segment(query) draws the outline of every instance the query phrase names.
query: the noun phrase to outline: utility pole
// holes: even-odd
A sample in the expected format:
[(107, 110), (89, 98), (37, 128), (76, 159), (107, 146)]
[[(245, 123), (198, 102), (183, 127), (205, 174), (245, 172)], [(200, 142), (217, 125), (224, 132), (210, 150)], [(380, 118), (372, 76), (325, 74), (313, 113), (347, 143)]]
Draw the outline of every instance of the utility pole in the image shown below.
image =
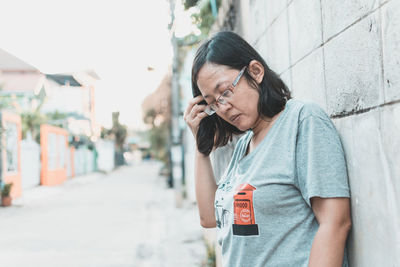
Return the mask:
[(175, 35), (175, 0), (170, 0), (171, 20), (171, 42), (173, 50), (172, 72), (171, 85), (171, 144), (170, 148), (171, 156), (171, 168), (173, 181), (173, 185), (175, 190), (176, 202), (176, 207), (181, 207), (183, 199), (183, 173), (182, 164), (183, 160), (182, 149), (181, 132), (179, 120), (180, 114), (180, 99), (178, 77), (179, 52), (177, 39)]

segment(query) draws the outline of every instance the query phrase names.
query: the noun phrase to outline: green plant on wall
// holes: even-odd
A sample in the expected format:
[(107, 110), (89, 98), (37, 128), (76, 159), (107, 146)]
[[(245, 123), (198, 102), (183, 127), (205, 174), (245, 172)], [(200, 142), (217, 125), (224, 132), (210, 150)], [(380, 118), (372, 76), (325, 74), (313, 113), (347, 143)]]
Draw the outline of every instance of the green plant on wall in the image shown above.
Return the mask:
[(193, 7), (198, 7), (198, 10), (199, 9), (197, 13), (192, 14), (193, 24), (197, 26), (197, 27), (201, 32), (202, 37), (208, 36), (210, 30), (216, 19), (213, 13), (212, 6), (211, 2), (214, 2), (217, 10), (221, 3), (221, 0), (212, 0), (208, 1), (196, 0), (183, 0), (183, 4), (186, 10)]
[(112, 114), (113, 122), (113, 126), (111, 130), (114, 136), (116, 144), (119, 150), (122, 151), (124, 146), (127, 135), (127, 127), (124, 125), (120, 124), (119, 119), (119, 112), (113, 112)]
[(4, 109), (8, 108), (7, 109), (11, 107), (12, 99), (10, 97), (6, 96), (0, 95), (0, 110)]
[(68, 116), (68, 114), (66, 113), (60, 112), (57, 110), (53, 112), (46, 113), (47, 118), (52, 121), (61, 121), (67, 118)]
[(12, 98), (8, 95), (3, 95), (2, 93), (3, 87), (4, 86), (0, 84), (0, 112), (3, 109), (8, 109), (12, 107)]
[(112, 122), (113, 124), (111, 129), (103, 128), (102, 127), (101, 134), (101, 138), (106, 138), (114, 140), (115, 144), (115, 162), (117, 166), (124, 165), (125, 161), (123, 157), (125, 141), (127, 137), (128, 131), (127, 126), (123, 125), (119, 122), (119, 112), (113, 112), (112, 115)]
[(22, 138), (25, 139), (28, 131), (32, 134), (32, 138), (38, 142), (39, 144), (40, 140), (40, 125), (46, 123), (47, 121), (47, 117), (43, 114), (38, 111), (33, 111), (35, 112), (23, 112), (19, 115), (21, 115), (22, 133)]
[(206, 249), (207, 255), (206, 253), (206, 258), (202, 265), (204, 267), (216, 267), (216, 259), (215, 246), (207, 241), (205, 241)]
[(147, 136), (150, 143), (150, 151), (153, 156), (161, 161), (167, 166), (169, 160), (168, 151), (168, 144), (167, 146), (169, 135), (169, 124), (170, 126), (169, 120), (165, 119), (162, 114), (158, 114), (154, 109), (150, 109), (144, 117), (144, 122), (152, 127), (148, 131)]
[[(2, 110), (7, 108), (10, 106), (11, 102), (10, 100), (9, 102), (9, 98), (0, 94), (0, 151), (1, 154), (2, 147), (2, 136), (4, 135), (5, 131), (5, 130), (2, 125), (1, 120), (1, 114)], [(1, 92), (3, 88), (1, 84), (0, 85), (0, 92), (1, 94)], [(1, 173), (0, 175), (0, 180), (1, 178)], [(0, 161), (1, 159), (1, 155), (0, 156)], [(1, 167), (0, 170), (1, 172)]]
[[(41, 113), (41, 107), (43, 106), (45, 99), (45, 92), (43, 88), (38, 95), (30, 96), (21, 95), (17, 97), (18, 96), (7, 94), (1, 94), (2, 88), (0, 84), (0, 110), (11, 110), (17, 113), (21, 116), (22, 132), (22, 137), (24, 140), (27, 136), (27, 132), (31, 132), (33, 139), (40, 143), (40, 125), (48, 122), (46, 115)], [(26, 110), (22, 110), (19, 101), (22, 99), (27, 100), (28, 104)]]
[[(0, 160), (1, 160), (1, 152), (3, 148), (2, 136), (3, 137), (6, 131), (6, 129), (2, 127), (1, 119), (0, 119)], [(1, 116), (1, 110), (0, 110), (0, 116)], [(1, 165), (1, 161), (0, 161), (0, 165)], [(0, 170), (1, 170), (1, 166), (0, 166)], [(1, 178), (1, 177), (0, 178)]]
[(1, 197), (9, 197), (11, 192), (11, 189), (13, 185), (13, 183), (8, 183), (4, 184), (2, 189), (1, 190)]

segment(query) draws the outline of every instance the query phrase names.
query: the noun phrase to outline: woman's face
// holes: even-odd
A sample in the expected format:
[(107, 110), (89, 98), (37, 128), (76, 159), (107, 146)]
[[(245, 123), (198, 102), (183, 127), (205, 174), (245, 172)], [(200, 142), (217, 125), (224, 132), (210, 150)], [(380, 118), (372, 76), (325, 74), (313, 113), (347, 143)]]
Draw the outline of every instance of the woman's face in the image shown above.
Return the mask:
[[(220, 117), (240, 130), (245, 131), (255, 126), (259, 119), (258, 108), (259, 92), (249, 84), (243, 75), (233, 89), (233, 96), (224, 104), (219, 104), (219, 107), (216, 113)], [(206, 102), (209, 104), (215, 101), (224, 91), (230, 87), (235, 79), (239, 75), (239, 70), (229, 68), (228, 66), (206, 63), (200, 70), (198, 74), (197, 84)], [(250, 64), (248, 68), (252, 68)], [(254, 78), (258, 81), (257, 77)]]

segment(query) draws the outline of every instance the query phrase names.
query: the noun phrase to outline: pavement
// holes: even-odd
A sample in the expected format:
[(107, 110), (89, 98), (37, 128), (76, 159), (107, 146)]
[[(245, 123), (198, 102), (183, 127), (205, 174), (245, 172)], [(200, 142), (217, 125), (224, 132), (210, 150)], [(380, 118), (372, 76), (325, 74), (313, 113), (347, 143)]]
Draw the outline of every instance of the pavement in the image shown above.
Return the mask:
[(0, 267), (7, 267), (117, 267), (157, 267), (202, 266), (206, 258), (206, 249), (196, 207), (193, 203), (184, 202), (181, 208), (176, 207), (174, 190), (167, 188), (165, 178), (157, 174), (161, 166), (159, 162), (150, 161), (131, 166), (123, 166), (108, 174), (95, 173), (70, 179), (60, 185), (51, 187), (39, 186), (23, 191), (23, 196), (13, 201), (13, 206), (0, 209)]

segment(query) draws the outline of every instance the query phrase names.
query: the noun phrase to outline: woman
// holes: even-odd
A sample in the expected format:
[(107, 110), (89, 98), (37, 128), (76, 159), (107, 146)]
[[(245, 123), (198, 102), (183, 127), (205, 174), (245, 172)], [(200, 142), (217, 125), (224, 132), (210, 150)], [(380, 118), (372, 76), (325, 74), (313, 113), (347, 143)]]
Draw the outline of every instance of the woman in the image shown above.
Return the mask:
[[(195, 177), (196, 195), (202, 227), (217, 227), (218, 240), (222, 247), (222, 261), (224, 266), (252, 267), (263, 266), (347, 266), (346, 239), (351, 226), (349, 197), (350, 197), (344, 152), (337, 132), (329, 117), (317, 104), (292, 99), (289, 90), (278, 76), (270, 69), (262, 58), (244, 39), (232, 32), (220, 32), (200, 46), (196, 54), (192, 69), (192, 88), (194, 97), (186, 109), (184, 117), (197, 142), (197, 150), (195, 158)], [(231, 160), (224, 174), (216, 184), (209, 155), (212, 150), (226, 144), (236, 133), (245, 133), (237, 143)]]

